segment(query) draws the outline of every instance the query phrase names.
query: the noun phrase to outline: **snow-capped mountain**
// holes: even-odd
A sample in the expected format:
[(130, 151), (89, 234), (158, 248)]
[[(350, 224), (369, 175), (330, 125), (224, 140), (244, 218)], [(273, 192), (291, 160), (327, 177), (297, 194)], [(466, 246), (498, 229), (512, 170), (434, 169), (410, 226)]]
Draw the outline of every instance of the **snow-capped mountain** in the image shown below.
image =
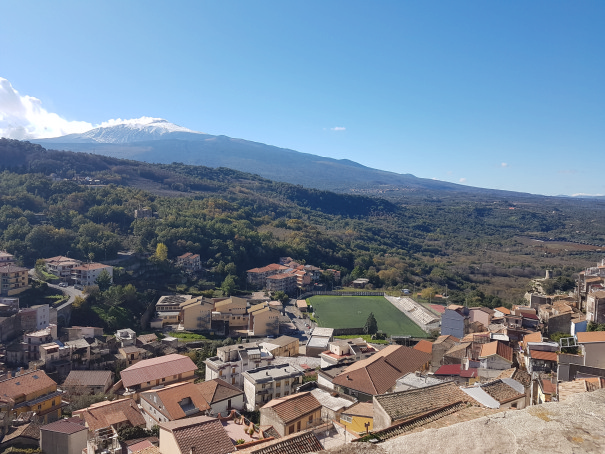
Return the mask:
[(187, 140), (199, 140), (207, 134), (194, 131), (171, 123), (164, 119), (158, 118), (143, 117), (142, 119), (130, 120), (114, 125), (98, 127), (82, 133), (72, 134), (57, 138), (47, 139), (40, 139), (47, 143), (107, 143), (120, 144), (168, 139)]

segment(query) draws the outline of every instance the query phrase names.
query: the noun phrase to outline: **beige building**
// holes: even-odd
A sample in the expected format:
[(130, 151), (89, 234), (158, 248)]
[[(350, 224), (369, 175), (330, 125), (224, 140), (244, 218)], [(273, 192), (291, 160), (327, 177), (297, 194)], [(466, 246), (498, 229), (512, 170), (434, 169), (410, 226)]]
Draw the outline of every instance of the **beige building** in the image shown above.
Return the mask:
[(581, 352), (584, 359), (584, 366), (588, 366), (600, 368), (605, 368), (605, 332), (601, 331), (596, 331), (594, 332), (580, 332), (576, 334), (577, 342), (580, 346)]
[(304, 392), (271, 400), (260, 409), (260, 422), (261, 426), (271, 425), (282, 437), (288, 435), (319, 425), (322, 421), (321, 414), (322, 406), (316, 398), (309, 392)]
[(126, 393), (137, 399), (140, 392), (161, 385), (167, 385), (178, 382), (194, 382), (197, 367), (193, 361), (187, 356), (176, 354), (172, 354), (141, 361), (125, 369), (121, 373), (121, 381)]
[(261, 343), (262, 347), (274, 356), (280, 356), (291, 357), (298, 356), (299, 352), (299, 339), (287, 336), (281, 336), (277, 338), (267, 342)]
[(197, 298), (190, 299), (180, 304), (179, 323), (183, 329), (192, 331), (199, 330), (211, 330), (212, 314), (214, 305), (212, 301), (208, 300), (203, 297), (195, 297)]
[(8, 264), (0, 266), (0, 295), (5, 296), (10, 296), (18, 294), (30, 288), (28, 280), (28, 269), (26, 268), (18, 267), (12, 264)]
[(279, 334), (279, 319), (280, 311), (271, 307), (266, 303), (262, 303), (251, 307), (248, 312), (249, 320), (248, 330), (250, 335), (261, 337), (263, 336), (274, 335), (274, 336)]
[(76, 422), (77, 417), (70, 420), (60, 420), (40, 427), (40, 447), (45, 454), (81, 454), (87, 445), (87, 435), (88, 431), (84, 424)]
[(44, 260), (46, 264), (46, 271), (49, 273), (59, 277), (62, 282), (67, 282), (71, 280), (72, 270), (77, 267), (81, 265), (81, 261), (71, 258), (63, 256), (56, 256)]
[(188, 252), (176, 258), (176, 265), (189, 272), (196, 272), (201, 270), (201, 259), (199, 254), (195, 254)]
[(246, 343), (227, 346), (217, 348), (217, 356), (206, 359), (205, 362), (206, 367), (205, 374), (205, 380), (221, 379), (230, 384), (239, 388), (243, 388), (243, 378), (241, 374), (246, 371), (269, 365), (273, 359), (273, 355), (269, 353), (257, 343)]
[(247, 312), (247, 299), (236, 297), (231, 297), (217, 302), (216, 301), (212, 316), (212, 320), (228, 322), (230, 331), (236, 331), (238, 330), (247, 331), (248, 329), (249, 318)]
[(266, 282), (266, 289), (273, 292), (282, 291), (288, 294), (291, 293), (297, 289), (298, 280), (298, 276), (293, 273), (284, 273), (282, 274), (278, 274), (267, 277)]

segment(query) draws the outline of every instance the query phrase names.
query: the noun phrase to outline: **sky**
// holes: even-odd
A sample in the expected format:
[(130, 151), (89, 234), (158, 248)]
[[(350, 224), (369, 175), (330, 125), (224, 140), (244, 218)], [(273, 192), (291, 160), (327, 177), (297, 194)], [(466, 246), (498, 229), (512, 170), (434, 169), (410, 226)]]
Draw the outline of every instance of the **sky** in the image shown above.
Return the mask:
[(605, 194), (605, 2), (599, 1), (377, 1), (199, 1), (52, 1), (2, 0), (0, 10), (0, 136), (15, 138), (51, 137), (142, 117), (159, 117), (193, 130), (245, 139), (338, 159), (349, 159), (374, 168), (474, 186), (550, 195)]

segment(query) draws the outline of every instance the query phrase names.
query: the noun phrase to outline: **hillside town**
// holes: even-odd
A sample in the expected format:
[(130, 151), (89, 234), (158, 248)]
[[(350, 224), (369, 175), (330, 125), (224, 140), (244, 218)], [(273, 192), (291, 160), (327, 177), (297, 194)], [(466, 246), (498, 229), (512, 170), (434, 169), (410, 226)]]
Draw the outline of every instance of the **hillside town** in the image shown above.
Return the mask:
[[(402, 444), (409, 435), (556, 402), (570, 402), (579, 395), (605, 388), (605, 310), (605, 259), (578, 274), (575, 291), (544, 294), (538, 278), (522, 304), (494, 308), (449, 304), (446, 297), (435, 299), (435, 304), (422, 304), (406, 289), (395, 295), (366, 289), (367, 279), (355, 279), (348, 289), (341, 289), (341, 272), (298, 262), (290, 257), (247, 271), (248, 294), (211, 297), (177, 293), (161, 295), (137, 331), (126, 325), (111, 333), (98, 326), (72, 326), (69, 312), (75, 300), (84, 301), (92, 286), (112, 286), (114, 266), (62, 256), (39, 259), (35, 270), (17, 266), (13, 255), (5, 251), (0, 253), (1, 290), (0, 311), (0, 453), (9, 448), (38, 449), (47, 454), (229, 454), (293, 454), (353, 448), (363, 443), (380, 444), (396, 438)], [(370, 326), (343, 328), (318, 325), (312, 299), (314, 295), (368, 296), (381, 296), (418, 326), (425, 336), (386, 335)], [(45, 303), (22, 306), (20, 296), (38, 279), (39, 273), (52, 274), (56, 286), (70, 298), (59, 306)], [(200, 255), (187, 253), (174, 260), (184, 274), (201, 272)]]

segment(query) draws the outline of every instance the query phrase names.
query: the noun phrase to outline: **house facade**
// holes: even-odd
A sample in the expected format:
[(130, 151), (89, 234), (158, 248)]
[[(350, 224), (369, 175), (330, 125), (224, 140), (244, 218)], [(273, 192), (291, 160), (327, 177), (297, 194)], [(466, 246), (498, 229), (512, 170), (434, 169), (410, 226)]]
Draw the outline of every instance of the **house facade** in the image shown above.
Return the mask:
[(205, 376), (207, 380), (220, 379), (238, 388), (243, 389), (244, 383), (242, 373), (249, 370), (270, 365), (274, 357), (257, 343), (248, 343), (221, 347), (217, 348), (217, 356), (209, 358), (204, 361), (206, 366)]
[(30, 288), (28, 277), (28, 269), (26, 268), (16, 266), (12, 264), (0, 265), (0, 295), (5, 296), (11, 296), (16, 295)]
[(88, 286), (96, 285), (96, 280), (103, 271), (103, 270), (107, 271), (113, 280), (113, 267), (99, 263), (86, 263), (73, 268), (71, 273), (72, 279), (75, 285)]
[(246, 407), (248, 411), (253, 411), (257, 409), (273, 399), (290, 395), (296, 392), (296, 388), (302, 384), (302, 378), (305, 374), (295, 367), (287, 365), (271, 365), (247, 371), (243, 373)]
[(283, 437), (307, 429), (320, 424), (322, 420), (321, 415), (322, 406), (316, 398), (309, 392), (305, 392), (274, 399), (269, 402), (260, 408), (260, 422), (261, 426), (270, 425)]
[(448, 335), (453, 336), (459, 339), (463, 338), (467, 334), (470, 321), (469, 311), (466, 307), (454, 305), (446, 307), (441, 319), (441, 335)]

